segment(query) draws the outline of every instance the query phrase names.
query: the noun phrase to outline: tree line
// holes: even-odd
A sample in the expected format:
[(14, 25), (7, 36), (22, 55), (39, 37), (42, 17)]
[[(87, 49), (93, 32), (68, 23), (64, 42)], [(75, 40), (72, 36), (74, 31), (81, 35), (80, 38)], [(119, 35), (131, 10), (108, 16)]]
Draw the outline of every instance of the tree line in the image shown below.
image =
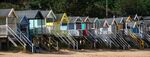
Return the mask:
[[(102, 18), (111, 17), (115, 15), (116, 16), (127, 16), (131, 15), (131, 16), (136, 14), (139, 15), (145, 16), (150, 15), (150, 0), (107, 0), (107, 3), (106, 3), (106, 0), (1, 0), (0, 3), (0, 8), (12, 8), (12, 7), (16, 9), (17, 10), (35, 9), (45, 10), (49, 10), (51, 9), (56, 13), (61, 13), (65, 12), (70, 16), (84, 16), (97, 17)], [(107, 6), (108, 16), (106, 16), (106, 4), (107, 4), (108, 8)]]

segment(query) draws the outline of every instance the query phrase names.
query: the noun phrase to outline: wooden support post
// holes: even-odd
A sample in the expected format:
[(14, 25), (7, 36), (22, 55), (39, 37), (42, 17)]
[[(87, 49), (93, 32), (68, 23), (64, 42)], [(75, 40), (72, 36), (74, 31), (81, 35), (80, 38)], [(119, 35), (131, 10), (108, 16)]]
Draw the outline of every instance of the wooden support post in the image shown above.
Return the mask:
[(56, 42), (57, 46), (57, 50), (59, 50), (59, 47), (58, 42)]
[(34, 50), (34, 44), (32, 42), (32, 46), (31, 49), (32, 49), (31, 51), (33, 54)]
[(78, 50), (78, 40), (77, 43), (76, 49)]
[(23, 52), (26, 52), (26, 46), (28, 45), (24, 44), (23, 48)]
[[(10, 50), (8, 49), (10, 46), (9, 46), (9, 40), (8, 39), (6, 40), (6, 44), (7, 44), (6, 50)], [(7, 37), (8, 38), (8, 37)]]

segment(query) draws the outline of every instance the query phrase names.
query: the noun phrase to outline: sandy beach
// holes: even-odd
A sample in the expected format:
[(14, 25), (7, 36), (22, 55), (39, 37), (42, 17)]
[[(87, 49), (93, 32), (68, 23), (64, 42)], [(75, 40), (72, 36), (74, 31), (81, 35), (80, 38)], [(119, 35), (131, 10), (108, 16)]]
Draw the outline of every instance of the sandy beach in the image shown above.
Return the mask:
[(138, 50), (135, 49), (131, 50), (81, 50), (75, 51), (65, 50), (61, 50), (58, 52), (43, 53), (36, 53), (30, 54), (32, 53), (17, 52), (0, 52), (0, 57), (150, 57), (150, 50), (148, 49), (142, 50)]

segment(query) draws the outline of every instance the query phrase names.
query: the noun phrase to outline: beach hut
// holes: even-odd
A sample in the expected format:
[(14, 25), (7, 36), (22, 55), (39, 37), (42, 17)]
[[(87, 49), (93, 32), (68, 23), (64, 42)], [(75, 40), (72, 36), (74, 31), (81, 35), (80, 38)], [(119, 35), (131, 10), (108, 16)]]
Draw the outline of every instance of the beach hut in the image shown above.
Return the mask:
[(108, 22), (106, 19), (100, 19), (100, 24), (101, 22), (100, 26), (100, 30), (99, 28), (100, 31), (100, 34), (108, 34), (109, 23)]
[(62, 30), (67, 30), (68, 26), (69, 20), (66, 13), (62, 13), (60, 14), (56, 14), (57, 19), (54, 21), (54, 23), (56, 27), (56, 29), (54, 29), (59, 31)]
[[(14, 46), (18, 46), (17, 45), (10, 35), (12, 35), (16, 34), (17, 30), (17, 26), (18, 20), (17, 22), (18, 18), (18, 17), (15, 12), (13, 8), (11, 9), (0, 9), (0, 49), (3, 50), (1, 49), (6, 50), (8, 49), (9, 42), (10, 41)], [(11, 33), (14, 32), (13, 34), (10, 34), (11, 31)], [(8, 39), (9, 41), (7, 41)]]
[(89, 17), (81, 17), (82, 21), (82, 24), (83, 36), (88, 36), (89, 35), (88, 31), (90, 28), (90, 22)]
[(117, 24), (117, 31), (122, 31), (124, 27), (123, 25), (124, 23), (124, 19), (128, 18), (126, 17), (117, 17), (119, 18), (115, 18), (115, 20)]
[(49, 34), (50, 34), (51, 30), (52, 30), (56, 29), (54, 27), (54, 21), (56, 20), (56, 16), (52, 10), (48, 11), (41, 11), (41, 12), (45, 19), (45, 24), (46, 26), (44, 28), (45, 32)]
[[(125, 20), (125, 30), (124, 31), (126, 33), (126, 35), (128, 35), (129, 37), (126, 37), (126, 40), (127, 38), (130, 38), (127, 40), (131, 46), (135, 48), (140, 48), (140, 49), (143, 49), (144, 48), (144, 41), (141, 39), (141, 37), (139, 37), (139, 35), (135, 34), (138, 33), (139, 34), (140, 31), (139, 31), (139, 28), (138, 27), (139, 25), (137, 24), (137, 22), (130, 17), (130, 16)], [(137, 45), (133, 45), (133, 44), (137, 44)], [(133, 42), (131, 43), (131, 42)], [(132, 44), (132, 43), (134, 43)], [(133, 45), (133, 46), (132, 45)]]
[(17, 10), (16, 13), (19, 19), (18, 26), (18, 30), (19, 30), (23, 33), (25, 33), (23, 34), (29, 38), (29, 21), (26, 16), (22, 15), (21, 16), (21, 12), (20, 14)]
[(45, 24), (45, 22), (44, 18), (42, 14), (39, 10), (26, 10), (22, 11), (16, 11), (21, 15), (27, 16), (26, 17), (28, 20), (30, 24), (29, 23), (29, 28), (30, 36), (36, 36), (41, 35), (45, 32), (43, 32), (43, 28)]
[(132, 29), (132, 32), (136, 34), (138, 37), (139, 35), (141, 39), (142, 38), (144, 37), (143, 34), (145, 30), (145, 25), (144, 24), (143, 17), (141, 16), (137, 16), (137, 13), (134, 18), (134, 21), (135, 23)]
[(110, 32), (108, 33), (115, 33), (117, 29), (117, 25), (118, 25), (115, 20), (115, 18), (108, 18), (106, 19), (109, 25), (108, 31)]
[(145, 16), (143, 19), (144, 24), (145, 28), (144, 27), (145, 32), (150, 32), (150, 16)]
[[(5, 38), (1, 41), (6, 41), (4, 43), (7, 43), (3, 46), (5, 46), (4, 50), (6, 48), (7, 50), (8, 45), (9, 47), (9, 41), (14, 45), (16, 47), (18, 47), (18, 43), (25, 49), (27, 45), (31, 45), (30, 46), (33, 51), (33, 46), (31, 42), (23, 32), (22, 30), (21, 32), (19, 28), (18, 30), (18, 26), (20, 22), (20, 20), (17, 15), (13, 8), (11, 9), (0, 9), (0, 37)], [(9, 40), (8, 42), (7, 40)]]
[(0, 15), (1, 19), (0, 20), (1, 20), (0, 24), (1, 28), (5, 29), (4, 30), (0, 30), (1, 31), (1, 35), (5, 35), (6, 37), (7, 33), (6, 27), (7, 29), (6, 25), (10, 27), (12, 30), (16, 31), (17, 30), (18, 16), (17, 17), (16, 13), (13, 8), (11, 9), (0, 9)]
[(143, 35), (143, 39), (148, 45), (150, 48), (150, 16), (147, 16), (143, 17), (143, 23), (142, 21), (141, 26), (143, 30), (142, 29)]
[[(59, 36), (60, 39), (58, 40), (62, 41), (69, 46), (71, 45), (75, 50), (75, 48), (76, 46), (78, 50), (78, 44), (76, 40), (69, 34), (71, 33), (68, 33), (68, 27), (69, 29), (68, 25), (70, 21), (69, 22), (69, 18), (68, 18), (66, 13), (61, 13), (63, 14), (56, 14), (57, 19), (56, 19), (54, 23), (55, 25), (55, 31), (57, 34), (57, 36)], [(58, 35), (58, 34), (59, 34), (60, 35)]]
[(74, 17), (76, 16), (72, 17), (69, 17), (69, 21), (68, 28), (69, 32), (73, 35), (71, 36), (82, 36), (81, 31), (82, 27), (81, 29), (82, 19), (79, 17)]
[(143, 28), (141, 27), (144, 27), (140, 25), (143, 23), (142, 17), (137, 16), (137, 13), (134, 18), (133, 17), (132, 21), (128, 22), (128, 26), (130, 27), (130, 31), (134, 32), (132, 33), (140, 34), (142, 32)]
[(98, 35), (98, 30), (100, 27), (100, 22), (98, 18), (89, 18), (90, 22), (90, 27), (91, 27), (89, 31), (94, 35)]
[(122, 21), (124, 24), (124, 32), (127, 33), (129, 31), (127, 30), (131, 28), (128, 26), (128, 23), (132, 21), (132, 18), (129, 16)]
[[(29, 23), (28, 27), (29, 25), (29, 38), (31, 42), (33, 42), (35, 49), (34, 51), (36, 52), (40, 52), (38, 51), (37, 50), (41, 49), (39, 48), (41, 45), (40, 46), (41, 40), (43, 37), (43, 36), (45, 33), (43, 29), (43, 28), (45, 25), (45, 20), (42, 14), (39, 10), (24, 10), (22, 11), (18, 11), (16, 12), (20, 14), (18, 15), (26, 16), (27, 20), (28, 18)], [(33, 51), (33, 50), (32, 49), (32, 51)]]

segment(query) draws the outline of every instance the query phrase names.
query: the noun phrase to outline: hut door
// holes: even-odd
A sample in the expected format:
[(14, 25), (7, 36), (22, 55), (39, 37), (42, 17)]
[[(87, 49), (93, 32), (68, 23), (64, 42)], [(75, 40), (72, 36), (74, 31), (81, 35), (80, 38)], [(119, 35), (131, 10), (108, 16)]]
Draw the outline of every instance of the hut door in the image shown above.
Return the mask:
[(21, 25), (20, 28), (21, 32), (24, 33), (27, 37), (28, 27), (24, 25)]

